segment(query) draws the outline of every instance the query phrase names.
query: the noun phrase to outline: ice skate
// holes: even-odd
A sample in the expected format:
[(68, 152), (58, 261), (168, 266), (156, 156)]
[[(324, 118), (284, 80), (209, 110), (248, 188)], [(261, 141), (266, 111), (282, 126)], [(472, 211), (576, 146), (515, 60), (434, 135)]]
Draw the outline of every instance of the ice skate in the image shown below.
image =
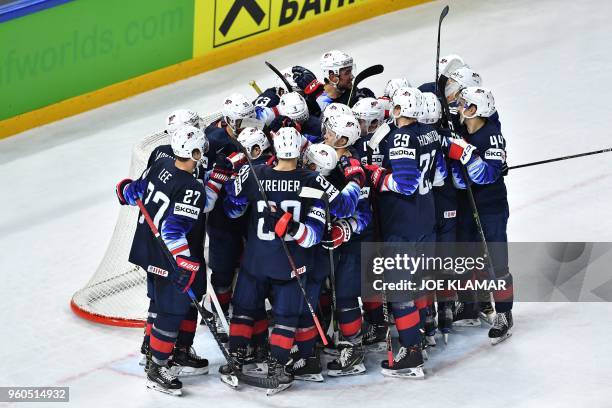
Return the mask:
[(175, 396), (178, 396), (182, 395), (182, 383), (173, 375), (168, 367), (157, 364), (155, 361), (151, 361), (149, 369), (147, 372), (147, 381), (146, 386), (151, 389)]
[(394, 358), (392, 367), (390, 368), (387, 360), (382, 361), (381, 366), (382, 368), (381, 373), (386, 376), (399, 378), (422, 379), (425, 377), (423, 367), (423, 358), (420, 345), (416, 345), (408, 348), (402, 346)]
[(172, 374), (178, 377), (187, 376), (191, 376), (207, 374), (209, 369), (208, 364), (208, 360), (197, 355), (193, 347), (177, 346), (174, 351), (172, 359), (169, 363), (169, 367)]
[(508, 312), (496, 313), (494, 320), (493, 325), (490, 329), (488, 335), (492, 344), (492, 345), (496, 345), (510, 337), (512, 334), (510, 331), (513, 325), (512, 311), (506, 311)]
[(327, 375), (334, 377), (347, 376), (365, 373), (366, 369), (363, 363), (365, 355), (365, 349), (361, 342), (358, 344), (343, 341), (338, 344), (340, 351), (340, 356), (327, 364), (328, 371)]

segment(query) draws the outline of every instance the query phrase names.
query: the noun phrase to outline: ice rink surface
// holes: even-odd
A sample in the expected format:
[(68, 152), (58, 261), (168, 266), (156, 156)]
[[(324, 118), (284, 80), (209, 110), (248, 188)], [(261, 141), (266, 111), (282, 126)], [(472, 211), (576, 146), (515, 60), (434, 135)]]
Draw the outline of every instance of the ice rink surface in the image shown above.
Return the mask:
[[(385, 64), (385, 74), (363, 83), (380, 95), (386, 79), (406, 75), (416, 86), (434, 77), (436, 26), (443, 3), (437, 1), (373, 19), (221, 68), (135, 97), (0, 141), (0, 167), (2, 195), (0, 202), (0, 270), (2, 274), (0, 320), (0, 386), (70, 386), (71, 406), (129, 407), (205, 406), (213, 407), (284, 406), (349, 407), (355, 406), (504, 407), (612, 407), (612, 306), (604, 303), (524, 303), (515, 305), (514, 337), (494, 348), (488, 344), (485, 329), (469, 329), (452, 334), (450, 344), (430, 353), (425, 382), (383, 378), (377, 368), (382, 355), (368, 355), (368, 375), (342, 379), (328, 379), (322, 384), (298, 383), (288, 392), (268, 398), (261, 389), (230, 390), (219, 382), (216, 370), (222, 359), (205, 329), (196, 336), (196, 349), (212, 361), (211, 375), (184, 381), (184, 396), (180, 399), (147, 390), (138, 362), (141, 330), (106, 327), (92, 324), (71, 314), (68, 300), (92, 276), (110, 240), (119, 209), (113, 191), (115, 183), (127, 174), (132, 146), (143, 137), (162, 128), (165, 115), (178, 107), (188, 107), (204, 113), (219, 110), (223, 97), (235, 91), (253, 95), (247, 81), (255, 78), (263, 87), (272, 84), (273, 75), (262, 62), (267, 59), (280, 67), (299, 63), (318, 72), (318, 59), (323, 51), (336, 47), (354, 55), (359, 70), (375, 63)], [(494, 92), (508, 146), (510, 165), (599, 149), (612, 145), (609, 106), (609, 82), (612, 3), (606, 0), (557, 1), (549, 0), (482, 1), (454, 0), (443, 28), (442, 54), (458, 53), (483, 76), (484, 84)], [(508, 233), (510, 241), (612, 241), (612, 157), (610, 153), (514, 171), (506, 178), (511, 210)]]

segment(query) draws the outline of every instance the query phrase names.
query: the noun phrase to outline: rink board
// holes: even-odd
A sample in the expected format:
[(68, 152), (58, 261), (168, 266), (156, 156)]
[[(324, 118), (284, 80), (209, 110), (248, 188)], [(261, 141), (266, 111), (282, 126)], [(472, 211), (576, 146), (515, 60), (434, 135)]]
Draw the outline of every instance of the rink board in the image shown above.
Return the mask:
[[(36, 13), (0, 23), (0, 40), (10, 46), (0, 48), (0, 91), (8, 102), (0, 106), (0, 138), (5, 137), (76, 114), (280, 47), (386, 13), (429, 1), (424, 0), (178, 0), (171, 2), (160, 0), (105, 1), (84, 0), (68, 3)], [(322, 44), (322, 53), (328, 45)]]

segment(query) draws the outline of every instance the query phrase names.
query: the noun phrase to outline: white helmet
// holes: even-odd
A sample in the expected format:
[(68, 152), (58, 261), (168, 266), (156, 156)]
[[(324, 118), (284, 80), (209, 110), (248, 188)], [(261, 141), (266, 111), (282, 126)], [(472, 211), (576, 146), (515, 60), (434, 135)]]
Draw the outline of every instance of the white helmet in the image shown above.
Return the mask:
[[(380, 100), (373, 98), (363, 98), (354, 105), (352, 109), (354, 116), (359, 120), (360, 124), (363, 122), (362, 132), (364, 131), (368, 133), (375, 131), (383, 122), (385, 114), (385, 107)], [(370, 130), (370, 128), (375, 120), (377, 121), (376, 128)]]
[(441, 57), (439, 61), (439, 74), (447, 76), (451, 73), (460, 68), (466, 66), (464, 60), (459, 56), (455, 54), (445, 56)]
[[(285, 91), (288, 92), (293, 92), (298, 90), (299, 89), (293, 78), (293, 76), (292, 67), (288, 67), (284, 69), (280, 71), (280, 72), (284, 78), (288, 81), (291, 87), (291, 89)], [(278, 77), (276, 77), (275, 82), (276, 87), (285, 89), (286, 87), (285, 83)]]
[(299, 122), (303, 122), (309, 119), (309, 112), (308, 107), (306, 101), (303, 96), (296, 92), (290, 92), (284, 94), (280, 97), (280, 101), (278, 107), (279, 113), (284, 116), (288, 117), (293, 120)]
[[(311, 144), (306, 150), (303, 157), (303, 164), (312, 170), (319, 172), (322, 176), (328, 176), (336, 166), (338, 161), (338, 157), (335, 149), (332, 147), (323, 143), (319, 143), (317, 144)], [(314, 169), (311, 168), (310, 164), (314, 164)]]
[(470, 105), (475, 105), (477, 108), (476, 112), (473, 116), (465, 118), (472, 118), (477, 116), (484, 117), (490, 117), (496, 112), (495, 101), (491, 91), (488, 89), (480, 87), (467, 87), (461, 91), (459, 98), (464, 100), (466, 104), (465, 108), (467, 109)]
[(320, 62), (321, 69), (323, 73), (323, 78), (329, 78), (330, 71), (334, 73), (335, 75), (339, 75), (340, 69), (350, 67), (354, 70), (356, 69), (353, 58), (344, 52), (337, 50), (330, 50), (322, 55)]
[(384, 92), (384, 96), (389, 98), (393, 98), (394, 93), (401, 88), (408, 88), (412, 86), (409, 81), (405, 78), (395, 78), (388, 81), (385, 87)]
[(391, 115), (396, 119), (400, 117), (415, 118), (421, 117), (423, 113), (423, 107), (422, 94), (417, 88), (400, 88), (395, 94), (392, 102), (394, 108), (398, 106), (400, 107), (400, 112), (397, 116), (393, 111)]
[(234, 132), (238, 132), (241, 128), (242, 119), (255, 117), (255, 106), (244, 96), (241, 94), (235, 93), (225, 98), (222, 110), (225, 122), (227, 123)]
[[(352, 115), (346, 115), (343, 114), (339, 115), (330, 116), (326, 121), (325, 127), (326, 133), (330, 131), (334, 133), (334, 147), (337, 148), (345, 148), (354, 144), (358, 140), (361, 135), (361, 130), (358, 120)], [(336, 146), (335, 143), (343, 137), (348, 139), (344, 146)]]
[(441, 104), (439, 100), (435, 94), (427, 92), (428, 93), (422, 93), (423, 107), (423, 115), (418, 118), (418, 122), (426, 124), (435, 124), (441, 119), (442, 115)]
[(181, 127), (185, 125), (193, 126), (199, 128), (200, 128), (200, 119), (199, 115), (195, 112), (187, 109), (179, 109), (174, 111), (167, 117), (166, 124), (166, 129), (167, 133), (171, 134)]
[[(200, 163), (205, 159), (205, 154), (209, 148), (209, 143), (203, 131), (193, 126), (186, 125), (179, 128), (174, 132), (172, 133), (171, 142), (171, 147), (175, 156), (181, 158), (186, 158), (191, 159)], [(193, 150), (199, 150), (201, 154), (200, 160), (195, 160), (193, 157)]]
[[(243, 129), (237, 138), (239, 143), (244, 147), (250, 159), (255, 159), (261, 155), (261, 153), (270, 147), (270, 144), (266, 136), (262, 130), (252, 127), (248, 127)], [(258, 146), (260, 150), (260, 154), (255, 158), (252, 154), (252, 149), (256, 146)]]
[(343, 114), (348, 115), (352, 115), (353, 113), (350, 107), (346, 105), (341, 103), (333, 102), (328, 105), (324, 108), (320, 118), (321, 120), (321, 130), (324, 134), (325, 125), (329, 117), (338, 115)]
[(282, 159), (290, 159), (299, 158), (302, 144), (302, 136), (294, 127), (282, 127), (274, 134), (273, 143), (277, 158)]
[(482, 85), (482, 79), (480, 75), (470, 68), (466, 66), (454, 70), (450, 75), (449, 79), (453, 79), (453, 82), (449, 81), (446, 86), (445, 91), (445, 96), (448, 97), (455, 94), (465, 88), (470, 87), (477, 87)]

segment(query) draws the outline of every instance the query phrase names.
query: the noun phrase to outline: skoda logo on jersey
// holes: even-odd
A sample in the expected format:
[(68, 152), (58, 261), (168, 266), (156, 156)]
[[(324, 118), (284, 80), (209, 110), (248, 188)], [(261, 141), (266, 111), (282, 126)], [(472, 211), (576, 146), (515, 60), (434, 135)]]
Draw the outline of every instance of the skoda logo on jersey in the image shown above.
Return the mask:
[(213, 30), (213, 44), (214, 48), (270, 30), (271, 4), (273, 0), (214, 0), (215, 4), (215, 8)]

